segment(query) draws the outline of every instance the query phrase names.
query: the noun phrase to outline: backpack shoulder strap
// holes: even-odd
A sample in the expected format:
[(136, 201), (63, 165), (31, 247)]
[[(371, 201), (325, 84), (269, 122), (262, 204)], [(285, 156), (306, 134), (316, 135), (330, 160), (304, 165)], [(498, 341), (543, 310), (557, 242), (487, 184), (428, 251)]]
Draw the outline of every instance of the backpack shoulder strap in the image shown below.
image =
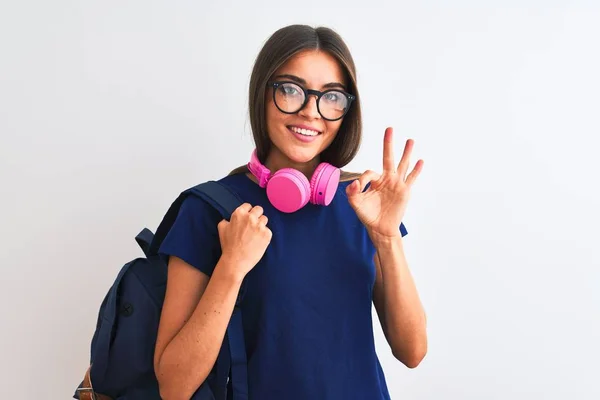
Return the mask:
[(176, 219), (180, 208), (183, 202), (188, 196), (193, 195), (203, 199), (218, 211), (224, 219), (229, 220), (234, 210), (243, 203), (240, 197), (226, 186), (216, 181), (207, 181), (183, 191), (179, 196), (172, 204), (158, 227), (155, 235), (149, 250), (149, 254), (157, 254), (160, 246)]

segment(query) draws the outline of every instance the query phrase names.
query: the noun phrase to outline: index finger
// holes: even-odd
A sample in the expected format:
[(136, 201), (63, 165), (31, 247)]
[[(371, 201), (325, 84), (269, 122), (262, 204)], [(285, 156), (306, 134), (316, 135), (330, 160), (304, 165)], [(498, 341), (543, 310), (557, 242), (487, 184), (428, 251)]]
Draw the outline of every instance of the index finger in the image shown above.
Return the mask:
[(393, 128), (389, 127), (385, 130), (384, 138), (383, 153), (383, 170), (389, 172), (395, 172), (396, 166), (395, 166), (393, 150)]

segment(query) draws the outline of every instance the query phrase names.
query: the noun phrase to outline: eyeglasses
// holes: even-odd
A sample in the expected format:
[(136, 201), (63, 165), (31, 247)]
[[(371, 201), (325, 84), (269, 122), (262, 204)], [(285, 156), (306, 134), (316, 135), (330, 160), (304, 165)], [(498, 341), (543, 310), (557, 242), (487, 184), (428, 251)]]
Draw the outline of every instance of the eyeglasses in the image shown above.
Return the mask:
[(281, 112), (288, 114), (293, 114), (298, 112), (305, 107), (308, 102), (310, 94), (316, 96), (317, 109), (319, 113), (325, 120), (334, 121), (341, 119), (348, 111), (352, 102), (356, 97), (338, 89), (332, 89), (321, 92), (316, 90), (306, 89), (293, 82), (284, 82), (280, 81), (269, 84), (273, 87), (273, 99), (276, 106)]

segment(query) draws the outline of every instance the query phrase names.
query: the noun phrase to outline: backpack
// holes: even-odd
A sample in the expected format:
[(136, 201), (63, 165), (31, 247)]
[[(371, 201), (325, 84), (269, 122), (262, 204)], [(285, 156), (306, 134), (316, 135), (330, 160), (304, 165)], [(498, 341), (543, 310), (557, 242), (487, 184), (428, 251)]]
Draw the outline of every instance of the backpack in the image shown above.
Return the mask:
[[(154, 351), (162, 306), (166, 289), (168, 258), (157, 254), (159, 247), (175, 220), (185, 197), (192, 195), (201, 198), (217, 210), (223, 218), (229, 220), (232, 213), (242, 202), (238, 195), (216, 181), (209, 181), (183, 191), (172, 204), (158, 227), (155, 235), (145, 227), (135, 238), (145, 256), (134, 259), (124, 265), (100, 305), (95, 331), (92, 338), (90, 364), (83, 380), (77, 388), (73, 397), (80, 400), (161, 400), (153, 365)], [(220, 350), (214, 366), (207, 378), (192, 396), (191, 400), (204, 400), (247, 399), (246, 355), (240, 307), (244, 291), (243, 283)]]

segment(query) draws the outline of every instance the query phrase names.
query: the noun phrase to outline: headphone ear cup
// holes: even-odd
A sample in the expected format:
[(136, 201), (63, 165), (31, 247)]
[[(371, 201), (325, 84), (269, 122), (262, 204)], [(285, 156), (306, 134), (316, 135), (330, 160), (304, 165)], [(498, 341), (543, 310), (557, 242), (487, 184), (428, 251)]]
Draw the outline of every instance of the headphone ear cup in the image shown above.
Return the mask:
[(297, 211), (306, 205), (310, 199), (310, 184), (307, 178), (300, 172), (291, 168), (284, 168), (277, 171), (270, 179), (266, 188), (267, 195), (271, 204), (281, 212), (289, 213)]
[(310, 202), (314, 204), (328, 206), (333, 200), (339, 184), (341, 173), (340, 169), (328, 163), (321, 163), (315, 170), (310, 182), (311, 194)]

